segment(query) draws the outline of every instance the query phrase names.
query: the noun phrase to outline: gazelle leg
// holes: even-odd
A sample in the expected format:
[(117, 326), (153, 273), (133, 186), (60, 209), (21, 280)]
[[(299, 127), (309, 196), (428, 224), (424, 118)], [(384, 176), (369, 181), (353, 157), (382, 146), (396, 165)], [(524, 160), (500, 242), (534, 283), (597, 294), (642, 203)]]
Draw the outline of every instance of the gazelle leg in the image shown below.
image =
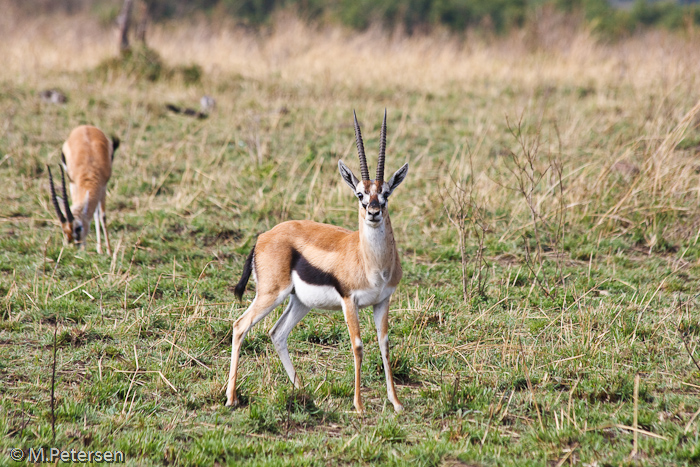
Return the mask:
[(291, 290), (291, 286), (278, 295), (264, 294), (257, 294), (248, 308), (236, 321), (233, 326), (232, 349), (230, 370), (226, 394), (227, 398), (226, 406), (238, 406), (238, 401), (236, 390), (236, 382), (241, 343), (248, 332), (252, 327), (266, 316), (275, 308), (282, 303)]
[(289, 304), (279, 319), (272, 328), (269, 333), (276, 350), (289, 377), (295, 387), (299, 388), (301, 382), (297, 375), (289, 355), (287, 342), (290, 331), (310, 312), (310, 307), (306, 306), (298, 299), (296, 295), (291, 294)]
[(393, 405), (396, 412), (402, 411), (403, 407), (399, 401), (395, 389), (392, 372), (389, 360), (388, 320), (388, 314), (390, 297), (373, 307), (374, 320), (377, 332), (378, 341), (385, 373), (388, 397), (389, 400)]
[(106, 219), (105, 202), (106, 194), (101, 201), (99, 205), (101, 213), (101, 223), (105, 239), (108, 256), (112, 254), (111, 247), (107, 230), (106, 225)]
[(94, 212), (93, 221), (95, 226), (96, 234), (96, 249), (98, 254), (102, 253), (101, 245), (100, 226), (100, 215), (99, 210), (100, 212), (99, 202), (98, 205)]
[(364, 409), (361, 398), (361, 384), (360, 373), (363, 356), (363, 346), (360, 333), (358, 310), (357, 306), (351, 298), (343, 299), (343, 310), (346, 323), (348, 327), (354, 358), (355, 380), (355, 384), (354, 405), (358, 414), (364, 413)]

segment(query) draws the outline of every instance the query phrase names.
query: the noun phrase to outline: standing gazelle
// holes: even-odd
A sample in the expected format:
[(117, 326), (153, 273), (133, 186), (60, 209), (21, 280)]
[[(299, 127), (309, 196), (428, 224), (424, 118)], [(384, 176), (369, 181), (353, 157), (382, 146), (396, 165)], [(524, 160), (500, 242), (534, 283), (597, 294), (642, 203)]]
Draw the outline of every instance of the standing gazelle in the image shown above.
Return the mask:
[[(93, 126), (82, 125), (73, 129), (62, 147), (61, 164), (62, 195), (65, 214), (61, 210), (56, 195), (52, 175), (49, 167), (49, 177), (52, 202), (68, 243), (75, 243), (83, 249), (89, 231), (90, 221), (94, 216), (97, 242), (97, 252), (102, 253), (100, 234), (100, 224), (105, 237), (108, 255), (112, 253), (106, 226), (105, 202), (107, 190), (106, 186), (110, 177), (114, 152), (119, 146), (120, 140), (115, 137), (109, 138), (100, 130)], [(73, 204), (72, 209), (68, 203), (64, 174), (64, 167), (68, 176)]]
[(252, 271), (257, 284), (256, 295), (249, 307), (233, 325), (232, 356), (227, 392), (227, 406), (237, 406), (236, 381), (240, 348), (243, 340), (250, 329), (290, 296), (288, 305), (270, 332), (271, 339), (289, 377), (296, 387), (301, 384), (289, 357), (287, 339), (290, 332), (312, 308), (343, 311), (348, 328), (354, 357), (355, 379), (354, 405), (359, 414), (364, 411), (360, 393), (360, 373), (363, 350), (359, 324), (359, 309), (373, 305), (374, 319), (385, 373), (388, 397), (397, 412), (403, 409), (396, 395), (389, 359), (388, 326), (388, 314), (390, 298), (403, 274), (387, 208), (388, 197), (408, 174), (408, 163), (400, 168), (388, 181), (384, 181), (384, 167), (386, 140), (386, 110), (381, 131), (376, 180), (370, 180), (360, 128), (355, 115), (354, 125), (362, 179), (358, 179), (343, 162), (339, 161), (340, 174), (359, 200), (359, 230), (354, 232), (340, 227), (308, 221), (287, 221), (260, 235), (245, 263), (241, 279), (234, 292), (241, 299)]

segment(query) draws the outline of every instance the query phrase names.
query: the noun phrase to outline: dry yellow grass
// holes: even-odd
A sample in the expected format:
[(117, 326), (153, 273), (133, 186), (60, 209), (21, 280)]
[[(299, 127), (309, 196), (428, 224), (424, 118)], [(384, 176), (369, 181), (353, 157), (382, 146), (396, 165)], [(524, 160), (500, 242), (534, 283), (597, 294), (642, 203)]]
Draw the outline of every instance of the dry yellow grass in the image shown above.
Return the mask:
[[(279, 14), (270, 30), (263, 33), (254, 33), (225, 21), (213, 25), (202, 20), (152, 25), (148, 32), (148, 43), (171, 64), (199, 63), (207, 73), (236, 73), (246, 77), (261, 79), (274, 74), (286, 80), (310, 82), (328, 86), (337, 83), (353, 86), (401, 87), (438, 93), (453, 85), (483, 87), (485, 81), (533, 87), (541, 84), (598, 86), (628, 84), (640, 92), (659, 85), (666, 94), (677, 87), (693, 85), (700, 73), (700, 34), (687, 34), (683, 37), (663, 32), (654, 32), (612, 44), (599, 44), (585, 28), (566, 29), (556, 19), (524, 31), (515, 31), (509, 37), (485, 39), (469, 33), (463, 41), (445, 33), (412, 37), (397, 33), (391, 34), (375, 28), (364, 32), (353, 32), (336, 27), (326, 28), (310, 26), (292, 15)], [(0, 27), (4, 32), (0, 41), (0, 53), (4, 58), (1, 74), (7, 79), (25, 79), (62, 70), (74, 71), (93, 67), (107, 56), (115, 54), (117, 48), (116, 29), (102, 26), (90, 15), (23, 18), (10, 8), (1, 16)]]

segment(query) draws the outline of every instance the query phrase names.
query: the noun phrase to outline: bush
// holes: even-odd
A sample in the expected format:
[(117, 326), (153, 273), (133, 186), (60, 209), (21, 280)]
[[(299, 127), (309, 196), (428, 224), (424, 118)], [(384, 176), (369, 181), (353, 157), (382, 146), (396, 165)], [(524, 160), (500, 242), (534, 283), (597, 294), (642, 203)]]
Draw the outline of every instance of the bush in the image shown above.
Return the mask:
[(101, 62), (96, 69), (97, 74), (106, 79), (115, 76), (124, 76), (140, 80), (157, 81), (162, 77), (164, 66), (161, 57), (156, 51), (145, 46), (138, 46), (122, 52), (118, 56), (107, 59)]
[(163, 61), (158, 52), (144, 45), (137, 45), (121, 53), (117, 56), (102, 61), (97, 67), (95, 71), (98, 77), (102, 79), (109, 79), (118, 76), (154, 82), (163, 79), (180, 79), (187, 85), (200, 83), (203, 73), (201, 67), (195, 64), (177, 66), (170, 68)]

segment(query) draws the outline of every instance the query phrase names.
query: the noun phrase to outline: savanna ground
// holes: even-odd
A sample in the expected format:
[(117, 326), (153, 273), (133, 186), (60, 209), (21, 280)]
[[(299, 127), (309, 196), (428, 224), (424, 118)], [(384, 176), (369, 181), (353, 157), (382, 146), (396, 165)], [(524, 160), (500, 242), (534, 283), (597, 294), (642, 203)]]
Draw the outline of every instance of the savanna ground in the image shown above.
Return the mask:
[[(698, 288), (700, 281), (700, 110), (700, 36), (649, 33), (604, 46), (582, 30), (572, 32), (553, 20), (503, 38), (387, 35), (375, 29), (362, 33), (312, 28), (285, 16), (266, 34), (196, 23), (152, 27), (147, 39), (168, 66), (199, 64), (204, 72), (199, 83), (186, 84), (181, 77), (151, 81), (97, 65), (116, 54), (115, 34), (85, 17), (18, 19), (7, 13), (2, 19), (0, 92), (0, 463), (7, 465), (12, 447), (124, 451), (129, 465), (553, 465), (688, 465), (700, 462), (700, 394)], [(362, 376), (366, 415), (352, 413), (352, 356), (341, 313), (311, 313), (290, 336), (291, 355), (305, 387), (294, 392), (267, 336), (280, 308), (252, 329), (243, 348), (239, 390), (245, 406), (233, 411), (224, 407), (232, 324), (253, 297), (252, 286), (239, 304), (232, 292), (256, 235), (287, 219), (310, 219), (356, 229), (357, 203), (337, 172), (338, 158), (357, 170), (351, 111), (356, 108), (373, 170), (383, 108), (389, 111), (387, 172), (409, 161), (409, 177), (391, 198), (390, 208), (405, 275), (393, 298), (390, 321), (392, 362), (404, 413), (396, 414), (387, 402), (375, 332), (367, 309), (361, 315), (365, 353)], [(56, 168), (62, 143), (72, 126), (91, 123), (121, 137), (109, 190), (107, 214), (114, 255), (96, 255), (93, 229), (86, 252), (63, 245), (48, 193), (47, 163)], [(218, 106), (207, 120), (166, 113), (165, 103), (195, 106), (203, 93), (215, 96)], [(70, 99), (63, 106), (41, 102), (40, 90), (57, 87)], [(55, 334), (55, 441), (51, 410)]]

